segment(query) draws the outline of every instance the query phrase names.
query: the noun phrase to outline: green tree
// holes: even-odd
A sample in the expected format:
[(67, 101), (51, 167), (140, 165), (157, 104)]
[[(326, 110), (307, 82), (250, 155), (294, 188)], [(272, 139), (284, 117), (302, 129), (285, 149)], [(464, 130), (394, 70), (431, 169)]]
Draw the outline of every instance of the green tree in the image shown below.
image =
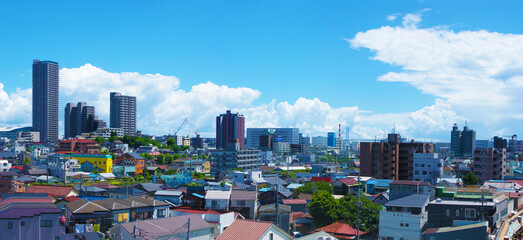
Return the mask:
[(185, 153), (183, 153), (182, 156), (182, 158), (187, 158), (189, 156)]
[(315, 191), (321, 190), (326, 191), (331, 194), (332, 194), (333, 190), (333, 186), (329, 183), (325, 182), (308, 182), (302, 186), (297, 188), (294, 192), (294, 196), (297, 196), (302, 193), (312, 194)]
[(191, 158), (191, 159), (196, 160), (197, 158), (196, 154), (195, 156), (194, 154)]
[[(361, 231), (369, 231), (378, 228), (379, 224), (379, 213), (381, 209), (382, 209), (380, 205), (374, 203), (365, 197), (359, 197), (360, 203), (360, 227)], [(357, 229), (357, 204), (358, 200), (357, 196), (351, 195), (347, 195), (342, 198), (338, 200), (338, 203), (336, 208), (338, 219), (347, 223)]]
[(314, 192), (311, 202), (308, 206), (310, 213), (313, 218), (314, 223), (315, 227), (322, 227), (332, 223), (336, 221), (338, 217), (336, 209), (336, 201), (332, 195), (328, 192), (323, 190), (319, 190)]
[(180, 154), (176, 153), (173, 155), (174, 160), (177, 160), (181, 158)]
[(176, 175), (177, 173), (176, 169), (170, 169), (166, 171), (165, 174), (166, 175)]
[(107, 149), (102, 151), (101, 150), (100, 154), (104, 154), (109, 155), (110, 153)]
[(156, 163), (157, 162), (159, 164), (163, 164), (161, 165), (165, 164), (165, 155), (161, 154), (157, 155)]
[(206, 158), (207, 160), (207, 158), (206, 154), (202, 153), (201, 156), (201, 158), (205, 160)]
[(100, 144), (101, 144), (107, 141), (108, 140), (102, 137), (96, 137), (95, 140), (97, 142)]
[(144, 176), (140, 175), (139, 175), (135, 177), (135, 180), (138, 181), (144, 181), (145, 180)]
[(27, 157), (25, 158), (24, 159), (23, 164), (27, 166), (30, 164), (30, 159), (31, 158)]
[(478, 184), (479, 179), (478, 179), (472, 171), (469, 171), (467, 175), (461, 179), (464, 185), (474, 185)]
[(162, 172), (160, 168), (157, 168), (155, 171), (154, 175), (158, 175), (156, 176), (162, 175)]
[(172, 165), (173, 157), (171, 154), (167, 153), (165, 155), (165, 159), (166, 163), (170, 165), (171, 163)]
[(176, 142), (174, 138), (169, 138), (167, 141), (167, 145), (169, 146), (174, 145), (176, 145)]

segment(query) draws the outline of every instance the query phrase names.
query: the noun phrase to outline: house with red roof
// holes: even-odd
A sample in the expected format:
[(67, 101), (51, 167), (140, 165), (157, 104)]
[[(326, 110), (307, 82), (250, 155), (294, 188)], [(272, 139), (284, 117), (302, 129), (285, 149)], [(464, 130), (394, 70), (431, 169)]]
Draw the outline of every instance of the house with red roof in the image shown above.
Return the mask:
[(265, 239), (292, 240), (293, 238), (291, 235), (271, 222), (248, 220), (242, 220), (238, 219), (233, 222), (216, 240), (260, 240)]
[[(316, 229), (314, 232), (317, 232), (322, 231), (327, 233), (339, 239), (355, 239), (355, 238), (357, 234), (357, 230), (348, 224), (343, 222), (336, 222), (334, 223), (321, 228)], [(359, 233), (360, 237), (365, 236), (368, 232), (360, 231)]]
[(332, 177), (312, 177), (311, 180), (311, 182), (323, 182), (332, 183)]
[(358, 184), (357, 180), (353, 178), (342, 178), (344, 179), (339, 179), (334, 182), (333, 184), (333, 188), (334, 194), (347, 195), (345, 194), (352, 193), (356, 193), (358, 189), (358, 186), (362, 187), (362, 183)]
[(62, 199), (66, 197), (74, 196), (78, 196), (79, 195), (78, 191), (71, 186), (63, 186), (41, 185), (31, 185), (24, 191), (27, 193), (45, 193), (52, 197), (53, 201), (61, 200)]

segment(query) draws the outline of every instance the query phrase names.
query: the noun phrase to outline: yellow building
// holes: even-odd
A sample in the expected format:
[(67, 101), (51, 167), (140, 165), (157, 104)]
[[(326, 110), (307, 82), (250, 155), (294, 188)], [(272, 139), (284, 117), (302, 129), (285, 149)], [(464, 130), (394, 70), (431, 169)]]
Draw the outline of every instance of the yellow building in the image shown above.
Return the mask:
[(99, 154), (63, 154), (62, 156), (68, 159), (77, 159), (78, 165), (82, 166), (81, 167), (81, 171), (88, 172), (94, 172), (95, 169), (98, 169), (98, 173), (113, 173), (113, 164), (111, 155)]
[(191, 141), (189, 135), (188, 137), (184, 137), (183, 140), (183, 144), (181, 145), (185, 146), (189, 146), (191, 145)]

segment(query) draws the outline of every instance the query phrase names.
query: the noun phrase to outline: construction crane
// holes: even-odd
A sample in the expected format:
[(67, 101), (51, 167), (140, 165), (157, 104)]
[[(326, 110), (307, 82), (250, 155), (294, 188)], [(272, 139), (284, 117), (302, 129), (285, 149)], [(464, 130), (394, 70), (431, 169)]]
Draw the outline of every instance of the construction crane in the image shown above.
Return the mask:
[(196, 135), (198, 135), (199, 131), (199, 130), (194, 128), (190, 122), (186, 119), (184, 119), (184, 120), (180, 126), (176, 131), (174, 134), (175, 135), (177, 135), (180, 130), (185, 124), (189, 125), (191, 129), (195, 134)]

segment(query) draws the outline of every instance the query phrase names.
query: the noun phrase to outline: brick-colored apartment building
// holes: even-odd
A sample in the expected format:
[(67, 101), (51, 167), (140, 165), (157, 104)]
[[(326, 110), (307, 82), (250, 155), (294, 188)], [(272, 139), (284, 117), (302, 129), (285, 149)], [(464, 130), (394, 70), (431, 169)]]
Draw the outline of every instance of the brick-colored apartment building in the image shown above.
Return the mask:
[(413, 176), (413, 163), (414, 153), (434, 153), (434, 147), (432, 143), (410, 142), (401, 142), (400, 134), (388, 134), (388, 138), (387, 141), (377, 142), (360, 142), (360, 172), (362, 176), (369, 176), (381, 179), (406, 180), (411, 180)]

